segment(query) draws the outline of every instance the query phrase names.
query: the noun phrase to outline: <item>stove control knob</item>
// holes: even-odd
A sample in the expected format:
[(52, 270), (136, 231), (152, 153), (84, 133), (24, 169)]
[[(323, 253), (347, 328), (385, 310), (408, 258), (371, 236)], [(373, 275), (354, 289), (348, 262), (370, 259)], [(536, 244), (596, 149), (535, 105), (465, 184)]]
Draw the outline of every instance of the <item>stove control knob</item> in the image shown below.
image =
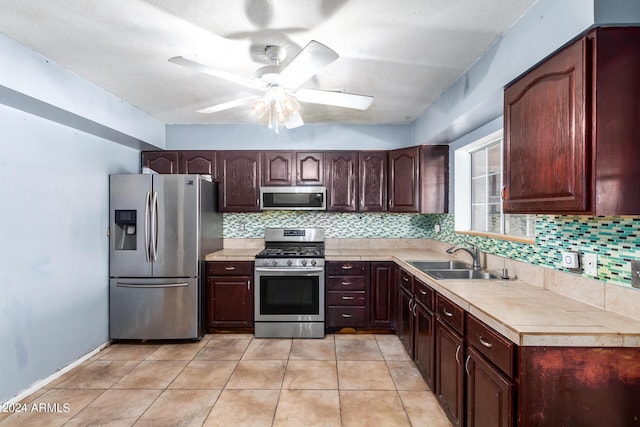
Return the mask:
[(316, 264), (316, 260), (312, 260), (311, 263), (312, 266), (315, 266)]
[(302, 260), (301, 262), (302, 266), (306, 266), (307, 264), (307, 260)]
[(277, 264), (277, 260), (273, 259), (275, 260), (272, 260), (271, 264), (273, 265), (271, 266), (276, 266)]
[(287, 263), (288, 266), (291, 266), (292, 265), (292, 261), (290, 260), (288, 260)]

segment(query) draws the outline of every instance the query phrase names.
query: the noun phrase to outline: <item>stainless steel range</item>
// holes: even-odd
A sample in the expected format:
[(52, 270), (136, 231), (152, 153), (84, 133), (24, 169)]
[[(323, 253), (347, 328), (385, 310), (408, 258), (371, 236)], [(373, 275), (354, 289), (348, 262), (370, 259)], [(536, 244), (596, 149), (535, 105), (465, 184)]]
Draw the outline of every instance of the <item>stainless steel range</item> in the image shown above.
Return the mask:
[(255, 337), (260, 338), (323, 338), (325, 334), (325, 271), (324, 248), (324, 230), (320, 228), (270, 228), (265, 230), (265, 249), (256, 256), (255, 267)]

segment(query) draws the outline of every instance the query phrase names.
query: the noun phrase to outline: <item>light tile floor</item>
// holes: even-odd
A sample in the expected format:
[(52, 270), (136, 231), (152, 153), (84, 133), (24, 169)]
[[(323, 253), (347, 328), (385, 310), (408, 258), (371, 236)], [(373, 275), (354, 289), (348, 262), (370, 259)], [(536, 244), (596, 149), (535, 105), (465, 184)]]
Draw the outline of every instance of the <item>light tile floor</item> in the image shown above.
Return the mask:
[(255, 339), (249, 334), (216, 334), (205, 336), (200, 342), (177, 344), (114, 344), (25, 399), (27, 412), (0, 413), (0, 426), (248, 426), (452, 426), (395, 335), (343, 334), (329, 335), (324, 339)]

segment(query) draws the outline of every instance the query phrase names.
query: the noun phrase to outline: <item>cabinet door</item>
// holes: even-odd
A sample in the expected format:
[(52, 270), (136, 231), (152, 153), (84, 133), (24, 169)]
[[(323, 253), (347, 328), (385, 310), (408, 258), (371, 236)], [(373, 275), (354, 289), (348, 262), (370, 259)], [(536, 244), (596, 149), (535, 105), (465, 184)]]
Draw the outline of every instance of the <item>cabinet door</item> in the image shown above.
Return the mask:
[(389, 206), (389, 211), (394, 212), (419, 212), (420, 207), (419, 198), (419, 147), (413, 147), (404, 149), (389, 151), (388, 166), (389, 172), (388, 176)]
[(223, 212), (252, 212), (259, 211), (259, 188), (260, 166), (260, 153), (252, 151), (222, 151), (220, 154), (220, 163), (221, 187), (220, 195), (221, 199), (220, 207)]
[(294, 171), (293, 154), (292, 152), (282, 151), (262, 152), (263, 163), (262, 172), (262, 186), (294, 186)]
[(296, 152), (296, 185), (324, 185), (324, 152)]
[(208, 315), (210, 327), (220, 327), (253, 328), (253, 312), (254, 302), (252, 276), (213, 276), (208, 278)]
[(142, 158), (141, 161), (142, 165), (150, 168), (156, 172), (162, 174), (175, 174), (179, 173), (179, 153), (176, 151), (143, 151), (141, 154)]
[(532, 70), (504, 90), (504, 212), (521, 213), (584, 212), (591, 208), (590, 192), (591, 180), (588, 174), (590, 160), (589, 113), (587, 106), (586, 42), (584, 38), (562, 50)]
[(432, 391), (434, 389), (435, 373), (435, 314), (429, 310), (420, 303), (416, 303), (415, 308), (415, 362), (423, 377)]
[(369, 327), (394, 329), (395, 320), (395, 298), (396, 294), (395, 283), (396, 270), (394, 262), (371, 262), (371, 269), (370, 297), (369, 306)]
[(347, 151), (325, 152), (325, 180), (327, 188), (327, 211), (335, 211), (352, 212), (357, 210), (358, 167), (358, 153)]
[(387, 210), (387, 151), (372, 151), (368, 152), (359, 152), (359, 192), (358, 210), (362, 212), (382, 212)]
[(403, 344), (409, 356), (413, 359), (413, 347), (414, 343), (413, 336), (414, 336), (413, 329), (413, 301), (412, 294), (407, 289), (402, 286), (399, 286), (398, 299), (398, 311), (397, 334), (400, 340)]
[(449, 145), (424, 145), (420, 147), (421, 158), (420, 171), (420, 213), (447, 213), (449, 204), (448, 200), (449, 186)]
[(469, 347), (465, 367), (467, 374), (467, 380), (466, 393), (467, 401), (466, 426), (471, 427), (510, 427), (514, 425), (514, 412), (515, 388), (512, 382), (484, 359), (473, 347)]
[(192, 174), (197, 174), (210, 175), (213, 181), (218, 181), (217, 164), (217, 151), (184, 151), (180, 153), (180, 164), (179, 173)]
[(464, 405), (464, 370), (462, 362), (464, 355), (464, 345), (463, 338), (443, 324), (440, 320), (436, 320), (436, 352), (435, 369), (436, 375), (435, 392), (445, 411), (450, 420), (455, 426), (459, 426), (463, 425)]

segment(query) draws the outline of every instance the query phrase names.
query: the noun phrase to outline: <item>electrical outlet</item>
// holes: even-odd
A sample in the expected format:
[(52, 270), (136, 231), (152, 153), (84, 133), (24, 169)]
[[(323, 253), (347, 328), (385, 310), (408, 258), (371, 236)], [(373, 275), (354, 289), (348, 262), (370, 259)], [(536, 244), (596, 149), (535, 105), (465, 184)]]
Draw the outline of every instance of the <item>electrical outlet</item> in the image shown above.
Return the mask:
[(587, 253), (583, 253), (583, 263), (584, 273), (590, 276), (597, 277), (598, 275), (597, 258), (597, 254)]
[(439, 233), (441, 232), (441, 228), (440, 224), (435, 224), (434, 227), (434, 231), (435, 233)]
[(578, 269), (579, 267), (579, 255), (577, 252), (571, 251), (567, 251), (569, 252), (562, 252), (562, 266), (569, 269)]
[(631, 261), (631, 276), (632, 286), (635, 288), (640, 288), (640, 261), (638, 260), (635, 260)]

